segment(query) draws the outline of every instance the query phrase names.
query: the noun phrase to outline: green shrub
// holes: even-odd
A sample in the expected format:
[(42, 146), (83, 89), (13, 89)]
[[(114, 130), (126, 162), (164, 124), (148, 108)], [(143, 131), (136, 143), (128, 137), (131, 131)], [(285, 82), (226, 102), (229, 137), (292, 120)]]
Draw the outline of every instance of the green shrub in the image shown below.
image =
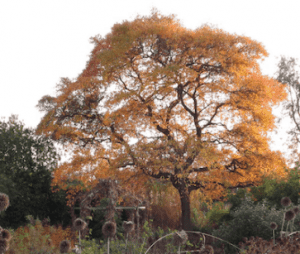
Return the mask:
[(249, 192), (245, 189), (238, 189), (238, 191), (234, 194), (232, 194), (229, 190), (226, 199), (227, 197), (227, 202), (231, 203), (231, 207), (230, 210), (232, 211), (241, 206), (241, 205), (246, 198), (251, 197), (252, 197), (252, 193)]
[(210, 209), (208, 208), (208, 204), (204, 202), (200, 204), (200, 209), (193, 208), (192, 213), (192, 217), (191, 217), (194, 227), (193, 226), (193, 231), (200, 231), (204, 233), (211, 233), (213, 228), (214, 228), (218, 227), (227, 216), (229, 216), (229, 209), (224, 209), (224, 204), (221, 202), (216, 202), (212, 204), (212, 208)]
[(281, 209), (281, 197), (289, 197), (294, 204), (300, 204), (299, 199), (300, 185), (299, 178), (300, 180), (299, 171), (299, 163), (297, 166), (289, 171), (289, 176), (286, 183), (284, 180), (280, 180), (273, 179), (269, 177), (265, 178), (263, 185), (256, 187), (252, 187), (250, 193), (251, 191), (252, 196), (255, 200), (255, 203), (261, 202), (264, 198), (269, 202), (271, 206), (275, 206), (277, 210)]
[[(248, 197), (251, 197), (255, 204), (261, 203), (264, 199), (268, 201), (270, 207), (275, 206), (276, 211), (281, 209), (281, 197), (289, 197), (294, 204), (296, 205), (300, 204), (299, 195), (300, 190), (300, 186), (299, 163), (297, 163), (296, 167), (292, 169), (285, 169), (290, 172), (286, 182), (283, 180), (274, 179), (270, 177), (263, 178), (262, 184), (258, 186), (251, 187), (249, 192), (245, 189), (238, 189), (237, 194), (232, 194), (229, 190), (226, 197), (227, 201), (232, 204), (231, 211), (241, 206), (242, 202)], [(233, 218), (228, 217), (228, 221)]]
[(223, 208), (224, 207), (223, 203), (219, 202), (213, 205), (212, 209), (207, 212), (206, 217), (209, 221), (212, 226), (212, 224), (219, 225), (222, 221), (224, 216), (228, 215), (230, 211)]
[[(238, 208), (230, 212), (233, 219), (225, 222), (221, 225), (219, 229), (213, 230), (212, 234), (225, 240), (235, 245), (242, 241), (243, 237), (247, 237), (256, 236), (260, 237), (266, 240), (270, 240), (273, 235), (272, 230), (270, 227), (271, 222), (275, 222), (278, 226), (277, 230), (275, 232), (275, 237), (279, 237), (285, 209), (277, 210), (273, 207), (270, 208), (270, 204), (265, 200), (255, 205), (254, 201), (251, 198), (247, 197)], [(295, 219), (294, 226), (294, 231), (300, 230), (299, 224), (300, 220), (298, 214)], [(227, 245), (226, 247), (227, 251), (235, 251), (232, 246)]]

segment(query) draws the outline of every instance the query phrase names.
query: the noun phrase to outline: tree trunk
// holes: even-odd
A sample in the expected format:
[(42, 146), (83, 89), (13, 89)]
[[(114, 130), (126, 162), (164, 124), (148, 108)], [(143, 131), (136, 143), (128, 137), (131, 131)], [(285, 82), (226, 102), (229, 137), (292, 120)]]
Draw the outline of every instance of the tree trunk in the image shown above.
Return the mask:
[(179, 190), (180, 197), (181, 203), (181, 208), (182, 212), (181, 219), (181, 226), (183, 230), (188, 231), (192, 231), (193, 228), (191, 220), (190, 200), (190, 198), (188, 190), (185, 187), (183, 190)]

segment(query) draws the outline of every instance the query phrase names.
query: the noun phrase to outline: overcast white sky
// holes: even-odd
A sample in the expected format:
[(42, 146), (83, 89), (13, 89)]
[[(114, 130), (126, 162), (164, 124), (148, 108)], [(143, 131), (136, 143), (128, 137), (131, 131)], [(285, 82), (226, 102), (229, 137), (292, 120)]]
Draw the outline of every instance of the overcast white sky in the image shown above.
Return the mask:
[[(163, 15), (175, 14), (184, 26), (191, 29), (195, 29), (205, 23), (209, 23), (228, 32), (247, 36), (263, 44), (270, 55), (261, 66), (263, 73), (270, 76), (274, 76), (277, 64), (281, 55), (300, 59), (300, 1), (296, 0), (200, 0), (72, 0), (17, 0), (0, 0), (0, 117), (8, 117), (12, 114), (17, 114), (27, 127), (36, 127), (42, 116), (36, 107), (39, 99), (46, 94), (55, 95), (55, 86), (59, 81), (61, 77), (75, 78), (84, 68), (93, 45), (89, 43), (89, 38), (98, 34), (104, 36), (109, 33), (112, 26), (125, 20), (132, 20), (138, 15), (149, 15), (153, 7), (157, 8)], [(288, 124), (283, 124), (278, 130), (273, 148), (285, 152), (286, 148), (283, 144), (284, 135)]]

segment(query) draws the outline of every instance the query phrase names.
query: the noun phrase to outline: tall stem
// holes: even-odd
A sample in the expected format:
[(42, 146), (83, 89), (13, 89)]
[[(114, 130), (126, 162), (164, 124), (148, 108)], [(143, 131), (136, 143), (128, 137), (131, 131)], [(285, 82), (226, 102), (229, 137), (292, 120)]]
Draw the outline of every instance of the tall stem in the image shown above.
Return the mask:
[(290, 221), (288, 221), (286, 229), (286, 235), (288, 231), (288, 227), (290, 223)]
[(125, 243), (126, 243), (125, 248), (125, 254), (127, 253), (127, 249), (128, 239), (128, 233), (126, 233), (125, 238), (126, 238)]
[(108, 242), (107, 247), (108, 245), (107, 250), (107, 254), (109, 254), (110, 248), (110, 238), (108, 236)]
[(291, 232), (293, 232), (293, 227), (294, 229), (293, 225), (294, 227), (294, 222), (295, 218), (294, 217), (292, 221), (291, 224), (292, 222), (291, 227)]
[(137, 221), (137, 234), (139, 240), (139, 207), (137, 207), (136, 215)]
[(79, 253), (81, 253), (81, 240), (80, 229), (79, 232)]
[[(283, 231), (284, 224), (285, 216), (285, 211), (284, 213), (282, 225), (281, 231)], [(286, 212), (286, 207), (285, 210)]]
[(179, 246), (178, 249), (178, 254), (180, 254), (180, 250), (181, 246)]

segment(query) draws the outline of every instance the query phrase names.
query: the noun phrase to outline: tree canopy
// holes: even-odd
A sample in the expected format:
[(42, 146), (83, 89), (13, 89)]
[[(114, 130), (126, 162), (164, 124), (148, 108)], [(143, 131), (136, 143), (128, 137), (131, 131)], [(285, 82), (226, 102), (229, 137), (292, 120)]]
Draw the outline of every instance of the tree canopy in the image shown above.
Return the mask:
[(272, 107), (285, 99), (287, 95), (283, 84), (261, 73), (258, 62), (268, 55), (261, 44), (247, 37), (228, 33), (222, 30), (205, 25), (195, 30), (185, 29), (174, 16), (164, 16), (154, 11), (150, 16), (138, 17), (134, 20), (114, 25), (111, 32), (104, 37), (99, 36), (93, 37), (94, 48), (85, 69), (74, 81), (63, 77), (57, 87), (57, 97), (45, 96), (39, 101), (38, 107), (46, 113), (37, 129), (37, 133), (42, 133), (75, 149), (72, 162), (63, 164), (56, 172), (54, 182), (63, 184), (68, 177), (78, 178), (87, 183), (92, 184), (94, 178), (114, 176), (122, 182), (131, 181), (133, 188), (142, 188), (149, 178), (163, 179), (172, 183), (180, 196), (182, 215), (182, 228), (187, 229), (191, 228), (190, 215), (190, 193), (197, 189), (215, 198), (226, 194), (226, 188), (243, 188), (253, 186), (260, 182), (262, 175), (285, 176), (285, 162), (280, 152), (274, 152), (269, 149), (267, 133), (275, 128)]

